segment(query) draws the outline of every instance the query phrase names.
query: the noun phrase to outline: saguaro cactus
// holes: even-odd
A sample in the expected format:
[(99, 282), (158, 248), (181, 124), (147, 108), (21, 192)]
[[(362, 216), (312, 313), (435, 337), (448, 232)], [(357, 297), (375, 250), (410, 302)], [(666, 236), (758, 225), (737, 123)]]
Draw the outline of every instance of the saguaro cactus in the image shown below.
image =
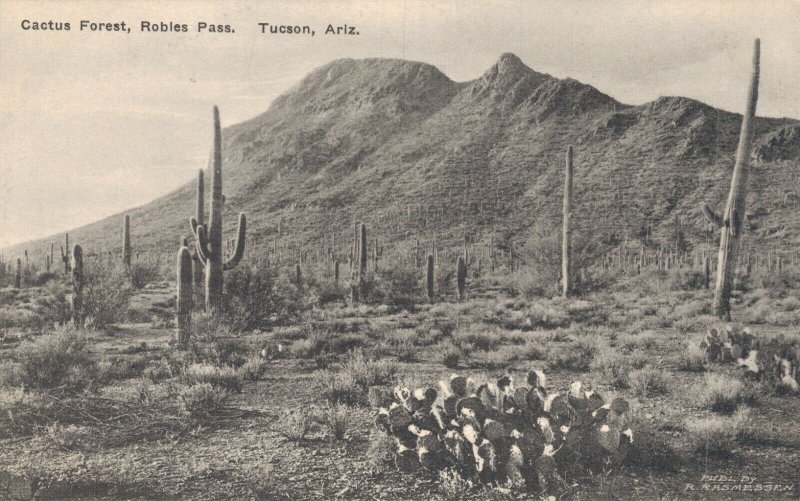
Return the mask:
[(562, 245), (562, 296), (567, 297), (571, 292), (572, 283), (571, 278), (571, 228), (570, 224), (572, 215), (571, 210), (572, 187), (573, 167), (573, 148), (571, 145), (567, 147), (565, 170), (564, 197), (563, 202)]
[(748, 92), (748, 99), (743, 117), (735, 163), (726, 207), (723, 216), (718, 216), (707, 204), (703, 208), (703, 212), (710, 222), (720, 228), (721, 232), (717, 266), (716, 284), (713, 303), (714, 314), (721, 319), (730, 320), (730, 298), (744, 220), (749, 164), (753, 140), (754, 120), (758, 95), (760, 52), (760, 40), (756, 39), (754, 45), (751, 79)]
[[(198, 225), (202, 225), (207, 232), (208, 229), (204, 221), (205, 220), (204, 211), (204, 174), (202, 169), (199, 169), (197, 183), (196, 218)], [(198, 288), (202, 288), (203, 282), (203, 272), (204, 266), (196, 250), (193, 253), (193, 271), (194, 283)]]
[(433, 302), (435, 293), (434, 288), (434, 258), (432, 254), (427, 255), (426, 285), (427, 294), (429, 301)]
[(334, 284), (338, 289), (340, 272), (339, 267), (339, 262), (338, 260), (334, 260)]
[(21, 259), (17, 257), (16, 265), (16, 269), (14, 283), (14, 287), (18, 289), (21, 288), (21, 276), (22, 266)]
[(192, 255), (190, 251), (186, 246), (182, 246), (179, 250), (177, 256), (177, 272), (176, 313), (177, 327), (175, 340), (179, 348), (183, 348), (187, 346), (190, 338), (191, 322), (193, 303), (193, 286)]
[(467, 268), (464, 256), (459, 256), (457, 260), (457, 292), (458, 300), (460, 301), (464, 299), (465, 295)]
[(73, 248), (71, 262), (71, 275), (73, 288), (72, 303), (72, 314), (74, 326), (82, 327), (85, 319), (83, 308), (83, 288), (85, 280), (83, 265), (82, 249), (80, 245), (76, 244)]
[(707, 290), (708, 289), (710, 285), (710, 257), (707, 255), (704, 260), (704, 286)]
[(224, 198), (222, 192), (222, 170), (221, 131), (218, 107), (214, 106), (213, 112), (214, 126), (214, 139), (212, 163), (213, 168), (211, 206), (208, 227), (201, 225), (194, 216), (190, 221), (192, 231), (196, 239), (196, 249), (199, 257), (205, 269), (206, 281), (206, 311), (213, 312), (221, 310), (224, 285), (224, 272), (235, 268), (241, 260), (245, 252), (246, 220), (244, 213), (239, 214), (236, 248), (228, 261), (223, 262), (222, 213)]
[(64, 273), (69, 275), (70, 271), (70, 259), (69, 236), (68, 232), (65, 235), (65, 246), (61, 247), (61, 258), (64, 265)]
[(130, 228), (130, 216), (126, 214), (124, 218), (123, 237), (123, 246), (122, 253), (123, 265), (126, 270), (131, 268), (131, 257), (132, 253), (131, 249)]

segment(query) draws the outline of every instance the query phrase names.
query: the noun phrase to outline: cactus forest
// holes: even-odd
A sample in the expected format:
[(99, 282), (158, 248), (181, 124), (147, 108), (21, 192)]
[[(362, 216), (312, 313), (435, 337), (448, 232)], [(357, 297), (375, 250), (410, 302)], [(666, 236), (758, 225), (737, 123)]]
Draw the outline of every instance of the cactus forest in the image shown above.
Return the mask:
[[(459, 122), (464, 132), (458, 147), (437, 151), (438, 135), (419, 133), (383, 149), (365, 140), (355, 154), (339, 154), (351, 145), (334, 126), (302, 134), (283, 133), (280, 113), (226, 127), (217, 105), (196, 126), (212, 139), (209, 166), (165, 199), (57, 236), (4, 249), (0, 258), (0, 499), (714, 499), (724, 491), (759, 491), (764, 499), (789, 499), (800, 490), (800, 248), (789, 238), (790, 219), (772, 215), (797, 213), (800, 186), (780, 177), (800, 163), (800, 121), (756, 117), (760, 82), (772, 76), (756, 39), (749, 68), (742, 66), (732, 82), (747, 98), (737, 116), (685, 98), (662, 98), (641, 106), (622, 105), (591, 87), (534, 72), (508, 53), (481, 79), (436, 94), (440, 107), (509, 110), (503, 106), (533, 107), (492, 137), (535, 130), (538, 151), (468, 141), (488, 112), (476, 111)], [(452, 88), (425, 65), (394, 60), (345, 60), (307, 78), (274, 106), (298, 106), (321, 117), (353, 96), (328, 80), (347, 77), (335, 65), (385, 76), (414, 65), (415, 78), (438, 78), (435, 89)], [(662, 161), (653, 179), (623, 170), (628, 153), (642, 166), (673, 142), (685, 151)], [(657, 114), (661, 130), (647, 153), (629, 135)], [(620, 173), (601, 186), (598, 162), (605, 154)], [(397, 174), (393, 155), (421, 170), (412, 177)], [(432, 117), (433, 129), (450, 135), (447, 111)], [(697, 139), (708, 116), (717, 116), (715, 136)], [(366, 126), (384, 141), (391, 118)], [(380, 113), (405, 113), (407, 103), (398, 99)], [(467, 159), (491, 158), (491, 168), (471, 167)], [(703, 149), (711, 143), (720, 156), (709, 161)], [(586, 122), (590, 132), (560, 136)], [(423, 161), (417, 143), (437, 153)], [(380, 90), (400, 93), (407, 80)], [(679, 197), (702, 184), (701, 196)], [(259, 153), (281, 146), (285, 156)], [(366, 113), (366, 98), (350, 114)], [(315, 203), (295, 202), (308, 194)]]

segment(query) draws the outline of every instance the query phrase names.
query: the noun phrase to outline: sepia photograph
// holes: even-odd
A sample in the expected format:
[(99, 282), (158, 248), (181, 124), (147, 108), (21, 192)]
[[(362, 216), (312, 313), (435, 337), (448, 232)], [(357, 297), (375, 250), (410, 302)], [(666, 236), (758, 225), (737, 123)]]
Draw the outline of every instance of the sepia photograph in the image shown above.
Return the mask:
[(0, 0), (0, 469), (0, 500), (576, 500), (783, 500), (800, 496), (800, 0), (563, 0), (268, 0)]

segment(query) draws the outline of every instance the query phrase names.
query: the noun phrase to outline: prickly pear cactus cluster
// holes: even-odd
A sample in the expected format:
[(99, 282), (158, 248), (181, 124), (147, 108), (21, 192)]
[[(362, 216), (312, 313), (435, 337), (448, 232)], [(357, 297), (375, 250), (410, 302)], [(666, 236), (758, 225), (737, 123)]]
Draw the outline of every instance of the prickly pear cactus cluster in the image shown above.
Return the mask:
[(786, 341), (782, 335), (767, 341), (760, 340), (747, 329), (739, 330), (729, 324), (724, 330), (710, 329), (700, 345), (705, 351), (709, 361), (723, 363), (734, 363), (742, 368), (746, 377), (753, 379), (760, 379), (793, 393), (800, 391), (800, 375), (798, 369), (800, 358), (797, 347)]
[(527, 375), (527, 384), (517, 386), (512, 376), (504, 376), (495, 382), (477, 385), (473, 380), (454, 374), (448, 382), (439, 381), (440, 389), (430, 388), (411, 389), (396, 387), (391, 395), (386, 394), (376, 416), (376, 425), (396, 440), (395, 464), (402, 470), (424, 469), (434, 471), (452, 469), (464, 478), (534, 490), (541, 492), (557, 490), (560, 481), (559, 469), (579, 463), (584, 467), (593, 468), (611, 462), (618, 463), (624, 459), (633, 440), (633, 431), (626, 426), (628, 402), (618, 397), (607, 404), (600, 395), (575, 381), (566, 392), (550, 393), (546, 388), (546, 377), (541, 371), (533, 370)]

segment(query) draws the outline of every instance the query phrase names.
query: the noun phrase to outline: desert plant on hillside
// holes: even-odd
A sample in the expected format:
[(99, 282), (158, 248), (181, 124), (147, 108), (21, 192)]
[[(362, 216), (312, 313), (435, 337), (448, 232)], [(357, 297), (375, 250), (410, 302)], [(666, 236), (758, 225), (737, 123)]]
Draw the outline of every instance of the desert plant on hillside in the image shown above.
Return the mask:
[(113, 324), (124, 322), (127, 318), (129, 301), (132, 294), (132, 290), (122, 271), (116, 268), (108, 269), (94, 266), (84, 272), (84, 281), (82, 302), (86, 328), (101, 329)]

